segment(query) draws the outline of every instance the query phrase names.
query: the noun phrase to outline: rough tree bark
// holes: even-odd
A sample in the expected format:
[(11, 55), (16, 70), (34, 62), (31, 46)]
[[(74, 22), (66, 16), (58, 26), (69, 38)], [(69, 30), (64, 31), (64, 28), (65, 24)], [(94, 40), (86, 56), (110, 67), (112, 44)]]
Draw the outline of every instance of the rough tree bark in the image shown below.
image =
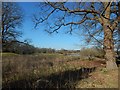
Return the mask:
[[(110, 19), (110, 5), (109, 5), (106, 10), (105, 12), (105, 16), (106, 17), (102, 18), (103, 23), (104, 37), (104, 49), (105, 53), (106, 65), (107, 70), (117, 69), (117, 66), (115, 57), (114, 46), (113, 35), (114, 29), (111, 28)], [(104, 7), (105, 6), (109, 3), (104, 3)]]

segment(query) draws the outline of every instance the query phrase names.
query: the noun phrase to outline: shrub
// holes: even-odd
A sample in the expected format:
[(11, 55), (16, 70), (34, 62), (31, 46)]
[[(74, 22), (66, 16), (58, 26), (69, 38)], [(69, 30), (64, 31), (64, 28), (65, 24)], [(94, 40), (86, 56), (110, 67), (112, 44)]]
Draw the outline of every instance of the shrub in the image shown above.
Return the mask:
[(82, 48), (80, 52), (80, 55), (82, 59), (87, 59), (92, 60), (96, 57), (103, 58), (104, 57), (104, 53), (102, 49), (94, 48)]

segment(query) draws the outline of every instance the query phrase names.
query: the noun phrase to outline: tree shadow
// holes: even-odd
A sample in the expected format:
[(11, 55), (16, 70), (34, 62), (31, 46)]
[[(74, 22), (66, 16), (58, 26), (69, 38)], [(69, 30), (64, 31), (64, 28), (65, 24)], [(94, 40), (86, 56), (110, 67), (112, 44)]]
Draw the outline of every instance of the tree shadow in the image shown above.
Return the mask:
[(120, 66), (120, 56), (116, 57), (116, 63), (119, 68)]
[(35, 80), (34, 79), (26, 80), (25, 79), (12, 82), (7, 85), (3, 86), (2, 90), (5, 90), (9, 88), (9, 90), (13, 89), (14, 87), (14, 89), (23, 88), (29, 88), (34, 90), (40, 88), (75, 88), (77, 81), (81, 80), (82, 79), (88, 78), (90, 75), (88, 74), (94, 71), (95, 71), (96, 67), (91, 67), (93, 68), (83, 68), (74, 70), (70, 70), (58, 73), (51, 74), (50, 76), (44, 77), (46, 76), (42, 77), (39, 77), (39, 79)]
[(63, 72), (59, 73), (55, 74), (57, 73), (50, 75), (50, 76), (39, 79), (35, 85), (37, 85), (34, 87), (39, 88), (75, 88), (76, 84), (76, 82), (82, 79), (88, 78), (90, 75), (88, 74), (92, 72), (97, 68), (94, 67), (92, 68), (83, 68), (76, 70), (70, 70)]

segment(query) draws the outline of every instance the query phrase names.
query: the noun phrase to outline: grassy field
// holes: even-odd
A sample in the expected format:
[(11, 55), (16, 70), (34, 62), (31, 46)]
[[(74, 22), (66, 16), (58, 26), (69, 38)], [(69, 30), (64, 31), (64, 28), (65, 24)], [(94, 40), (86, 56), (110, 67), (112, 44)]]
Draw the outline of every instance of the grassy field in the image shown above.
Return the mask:
[[(33, 90), (36, 88), (117, 88), (118, 86), (118, 74), (117, 70), (111, 71), (107, 71), (105, 68), (105, 62), (97, 57), (96, 60), (88, 61), (90, 60), (81, 60), (80, 57), (70, 56), (59, 54), (43, 54), (25, 55), (21, 55), (10, 53), (5, 53), (3, 54), (2, 55), (2, 71), (3, 79), (2, 81), (3, 85), (3, 89), (10, 88), (8, 89), (17, 88), (32, 88)], [(113, 81), (114, 78), (114, 83)]]

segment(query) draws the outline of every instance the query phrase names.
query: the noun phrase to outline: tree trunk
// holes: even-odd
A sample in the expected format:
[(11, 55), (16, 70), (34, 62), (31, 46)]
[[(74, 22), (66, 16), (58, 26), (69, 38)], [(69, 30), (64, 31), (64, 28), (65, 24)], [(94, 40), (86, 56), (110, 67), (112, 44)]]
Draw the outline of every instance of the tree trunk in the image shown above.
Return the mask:
[(106, 67), (108, 70), (112, 69), (116, 69), (117, 67), (115, 58), (114, 47), (113, 36), (113, 32), (109, 29), (108, 28), (105, 24), (103, 28), (104, 28), (104, 47), (105, 55), (106, 63)]
[[(102, 20), (103, 20), (104, 37), (104, 47), (105, 55), (106, 63), (106, 67), (108, 70), (117, 69), (117, 66), (115, 58), (114, 46), (113, 35), (113, 31), (115, 30), (111, 30), (110, 27), (110, 20), (109, 22), (110, 16), (110, 5), (109, 5), (106, 10), (105, 13), (105, 18), (104, 16)], [(105, 5), (106, 7), (108, 3), (105, 3)]]

